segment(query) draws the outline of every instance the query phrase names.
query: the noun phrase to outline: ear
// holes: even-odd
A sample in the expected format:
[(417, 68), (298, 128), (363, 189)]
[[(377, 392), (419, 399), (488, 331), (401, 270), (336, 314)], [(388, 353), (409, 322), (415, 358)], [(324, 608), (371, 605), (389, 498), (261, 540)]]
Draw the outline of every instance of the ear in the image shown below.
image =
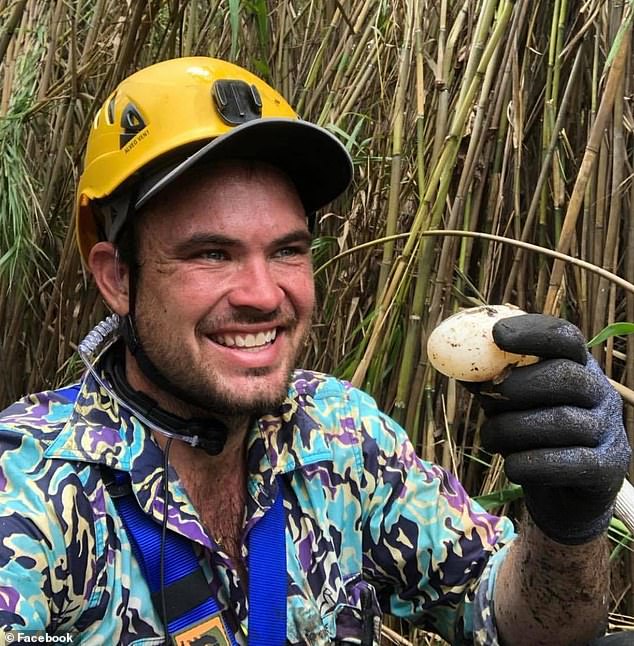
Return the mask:
[(99, 242), (91, 248), (88, 260), (89, 268), (94, 277), (101, 295), (112, 310), (121, 316), (127, 315), (129, 311), (129, 269), (127, 265), (119, 260), (117, 250), (111, 242)]

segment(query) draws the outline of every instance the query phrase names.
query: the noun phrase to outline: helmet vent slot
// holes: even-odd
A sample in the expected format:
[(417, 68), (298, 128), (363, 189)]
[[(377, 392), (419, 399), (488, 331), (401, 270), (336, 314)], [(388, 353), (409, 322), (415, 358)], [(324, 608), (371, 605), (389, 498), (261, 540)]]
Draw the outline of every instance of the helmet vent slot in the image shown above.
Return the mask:
[(108, 125), (114, 125), (115, 121), (115, 107), (116, 95), (113, 95), (108, 103), (106, 115), (106, 121)]
[(146, 127), (146, 124), (140, 113), (134, 104), (128, 103), (122, 112), (120, 124), (122, 131), (120, 135), (120, 148), (122, 148), (141, 131)]

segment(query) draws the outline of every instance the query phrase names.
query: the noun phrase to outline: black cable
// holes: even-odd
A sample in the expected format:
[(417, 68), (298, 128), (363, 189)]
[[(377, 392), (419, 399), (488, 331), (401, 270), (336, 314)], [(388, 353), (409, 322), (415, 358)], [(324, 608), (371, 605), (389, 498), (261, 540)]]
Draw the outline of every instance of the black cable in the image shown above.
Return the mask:
[(167, 645), (173, 644), (169, 633), (166, 606), (165, 583), (165, 549), (167, 526), (168, 514), (169, 494), (168, 487), (169, 483), (168, 472), (168, 459), (172, 438), (168, 438), (164, 451), (163, 472), (164, 511), (162, 522), (162, 529), (160, 553), (160, 582), (163, 626)]

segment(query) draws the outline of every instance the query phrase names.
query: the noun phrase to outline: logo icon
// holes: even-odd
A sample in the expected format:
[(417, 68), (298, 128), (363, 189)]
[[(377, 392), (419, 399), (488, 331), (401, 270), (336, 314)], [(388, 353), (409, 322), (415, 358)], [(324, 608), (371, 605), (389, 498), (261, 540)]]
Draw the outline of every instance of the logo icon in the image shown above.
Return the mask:
[(204, 620), (199, 624), (189, 627), (173, 636), (177, 646), (230, 646), (230, 642), (222, 622), (221, 616), (218, 614), (207, 620)]
[(146, 124), (139, 111), (133, 103), (128, 103), (124, 109), (121, 116), (120, 125), (122, 129), (122, 133), (120, 135), (120, 148), (124, 148), (128, 142), (132, 139), (139, 133), (146, 128)]

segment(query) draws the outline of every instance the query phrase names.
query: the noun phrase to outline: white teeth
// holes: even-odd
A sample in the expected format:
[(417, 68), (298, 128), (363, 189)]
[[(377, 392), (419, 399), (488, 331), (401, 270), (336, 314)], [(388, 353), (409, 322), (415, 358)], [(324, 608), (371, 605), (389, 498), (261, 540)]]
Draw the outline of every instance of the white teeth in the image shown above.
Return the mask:
[(276, 328), (268, 331), (255, 334), (250, 334), (242, 335), (238, 334), (234, 335), (220, 335), (213, 337), (214, 341), (222, 345), (229, 347), (237, 347), (252, 351), (257, 350), (266, 345), (274, 341), (276, 337)]
[(244, 340), (244, 346), (247, 347), (254, 347), (256, 344), (256, 339), (254, 335), (252, 334), (247, 334)]

